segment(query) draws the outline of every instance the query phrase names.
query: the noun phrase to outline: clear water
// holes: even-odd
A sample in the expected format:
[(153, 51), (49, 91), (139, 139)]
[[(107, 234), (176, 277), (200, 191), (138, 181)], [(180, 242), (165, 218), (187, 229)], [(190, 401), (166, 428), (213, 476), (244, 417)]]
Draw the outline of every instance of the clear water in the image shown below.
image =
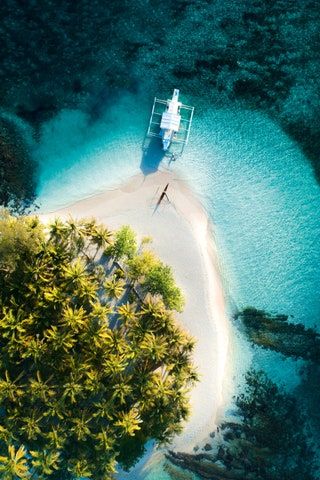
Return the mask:
[[(170, 166), (186, 179), (202, 201), (215, 225), (215, 232), (228, 302), (233, 307), (253, 306), (271, 311), (292, 315), (295, 321), (314, 327), (320, 317), (319, 291), (320, 237), (320, 192), (309, 165), (300, 150), (273, 121), (257, 112), (237, 109), (202, 108), (194, 98), (187, 100), (196, 106), (194, 122), (189, 144), (183, 157)], [(39, 187), (39, 199), (42, 210), (52, 210), (117, 184), (140, 170), (142, 158), (141, 148), (148, 120), (152, 100), (130, 95), (123, 97), (117, 105), (105, 110), (103, 117), (94, 122), (84, 113), (78, 110), (60, 112), (58, 116), (42, 126), (40, 141), (34, 153), (41, 163), (41, 173)], [(275, 354), (260, 352), (255, 354), (255, 360), (268, 371), (275, 380), (284, 382), (289, 389), (298, 384), (299, 362), (285, 361)], [(169, 480), (169, 476), (160, 463), (122, 478), (136, 478)], [(156, 153), (149, 160), (153, 163)], [(162, 165), (167, 168), (165, 160)]]

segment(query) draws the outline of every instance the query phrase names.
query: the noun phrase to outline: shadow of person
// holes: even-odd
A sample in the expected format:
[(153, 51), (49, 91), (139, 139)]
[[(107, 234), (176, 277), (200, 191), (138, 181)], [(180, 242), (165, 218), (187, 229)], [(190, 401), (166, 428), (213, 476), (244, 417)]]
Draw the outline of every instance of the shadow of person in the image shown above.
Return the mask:
[(162, 149), (161, 139), (152, 137), (143, 147), (143, 152), (141, 161), (140, 168), (143, 174), (146, 175), (156, 172), (158, 170), (159, 166), (165, 155), (165, 153)]

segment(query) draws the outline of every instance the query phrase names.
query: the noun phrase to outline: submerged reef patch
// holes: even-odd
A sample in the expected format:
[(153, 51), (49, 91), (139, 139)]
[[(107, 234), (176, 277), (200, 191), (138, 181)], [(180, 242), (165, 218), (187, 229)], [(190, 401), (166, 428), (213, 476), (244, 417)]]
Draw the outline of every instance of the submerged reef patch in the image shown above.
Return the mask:
[(36, 166), (28, 150), (28, 147), (21, 133), (13, 122), (7, 118), (0, 116), (0, 204), (9, 208), (13, 211), (22, 213), (28, 210), (35, 199), (36, 177)]
[(0, 7), (2, 39), (0, 79), (2, 104), (33, 124), (39, 124), (63, 108), (81, 108), (98, 115), (117, 90), (136, 92), (140, 89), (151, 97), (155, 91), (160, 95), (178, 83), (180, 88), (207, 103), (235, 102), (266, 112), (298, 143), (311, 162), (318, 180), (320, 176), (318, 157), (320, 142), (320, 119), (319, 38), (320, 12), (317, 1), (273, 0), (269, 2), (250, 0), (246, 2), (226, 1), (219, 0), (215, 2), (184, 0), (166, 2), (141, 0), (137, 2), (111, 0), (106, 4), (98, 0), (71, 2), (45, 1), (40, 4), (33, 2), (22, 3), (17, 0), (4, 0)]

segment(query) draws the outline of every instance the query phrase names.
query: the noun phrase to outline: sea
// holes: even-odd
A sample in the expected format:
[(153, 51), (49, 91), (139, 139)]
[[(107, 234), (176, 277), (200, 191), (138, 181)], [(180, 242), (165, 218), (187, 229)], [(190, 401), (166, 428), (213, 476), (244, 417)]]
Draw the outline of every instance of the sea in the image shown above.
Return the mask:
[[(41, 212), (52, 212), (79, 200), (116, 187), (138, 173), (149, 175), (158, 170), (171, 170), (185, 180), (206, 210), (211, 219), (232, 330), (238, 335), (231, 313), (248, 306), (290, 316), (291, 321), (320, 330), (320, 190), (314, 159), (319, 153), (315, 146), (309, 148), (305, 140), (316, 124), (314, 120), (320, 111), (319, 82), (319, 10), (314, 0), (258, 2), (254, 0), (178, 0), (165, 2), (156, 0), (64, 1), (55, 0), (33, 1), (3, 0), (0, 6), (2, 45), (0, 56), (0, 114), (14, 123), (29, 146), (30, 153), (39, 166), (37, 174), (37, 204)], [(169, 98), (174, 88), (179, 88), (181, 101), (195, 108), (189, 142), (181, 157), (170, 163), (156, 140), (146, 145), (146, 133), (154, 97)], [(279, 354), (243, 345), (240, 340), (235, 362), (249, 356), (253, 366), (262, 369), (288, 392), (295, 392), (299, 388), (304, 362), (284, 358)], [(131, 473), (120, 473), (120, 480), (172, 480), (161, 455), (154, 454), (151, 442), (145, 455)], [(295, 124), (294, 135), (286, 126)], [(243, 378), (238, 377), (234, 383), (241, 385)]]
[[(52, 211), (78, 200), (115, 187), (137, 173), (152, 174), (156, 169), (171, 170), (184, 179), (204, 206), (213, 224), (226, 298), (230, 312), (250, 305), (270, 312), (290, 315), (292, 321), (318, 328), (320, 315), (319, 293), (320, 235), (320, 188), (315, 179), (311, 166), (296, 143), (287, 136), (275, 122), (260, 112), (239, 108), (221, 108), (199, 102), (197, 97), (185, 97), (181, 91), (181, 99), (196, 108), (189, 141), (180, 159), (170, 163), (162, 154), (160, 142), (152, 147), (152, 151), (146, 159), (143, 145), (153, 99), (137, 95), (124, 94), (112, 108), (108, 109), (100, 120), (92, 124), (82, 110), (63, 110), (58, 115), (42, 125), (39, 140), (33, 154), (40, 164), (40, 178), (38, 190), (38, 202), (42, 211)], [(299, 385), (302, 362), (285, 359), (278, 354), (253, 349), (253, 365), (266, 371), (272, 379), (291, 392)], [(170, 476), (162, 467), (162, 462), (152, 460), (151, 466), (142, 461), (130, 476), (123, 473), (122, 478), (139, 478), (147, 480), (169, 480)]]

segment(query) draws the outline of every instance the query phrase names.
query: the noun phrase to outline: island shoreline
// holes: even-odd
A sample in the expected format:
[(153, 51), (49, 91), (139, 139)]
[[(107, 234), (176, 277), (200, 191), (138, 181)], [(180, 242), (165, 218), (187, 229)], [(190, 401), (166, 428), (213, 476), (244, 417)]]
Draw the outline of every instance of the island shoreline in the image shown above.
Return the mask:
[[(190, 452), (195, 445), (207, 437), (219, 422), (220, 416), (231, 397), (227, 384), (226, 374), (230, 375), (232, 367), (228, 362), (229, 356), (231, 326), (226, 313), (226, 307), (217, 250), (214, 237), (214, 227), (205, 209), (185, 181), (175, 174), (167, 171), (155, 173), (147, 176), (136, 175), (116, 187), (75, 202), (53, 212), (40, 214), (40, 218), (45, 222), (57, 217), (64, 219), (69, 218), (93, 217), (113, 229), (128, 223), (137, 233), (139, 237), (152, 236), (154, 241), (151, 247), (164, 261), (172, 267), (177, 282), (186, 295), (186, 309), (177, 319), (197, 340), (194, 357), (194, 362), (199, 371), (200, 381), (190, 393), (191, 415), (182, 433), (172, 441), (171, 448), (179, 448)], [(168, 183), (167, 196), (158, 204), (161, 193)]]

